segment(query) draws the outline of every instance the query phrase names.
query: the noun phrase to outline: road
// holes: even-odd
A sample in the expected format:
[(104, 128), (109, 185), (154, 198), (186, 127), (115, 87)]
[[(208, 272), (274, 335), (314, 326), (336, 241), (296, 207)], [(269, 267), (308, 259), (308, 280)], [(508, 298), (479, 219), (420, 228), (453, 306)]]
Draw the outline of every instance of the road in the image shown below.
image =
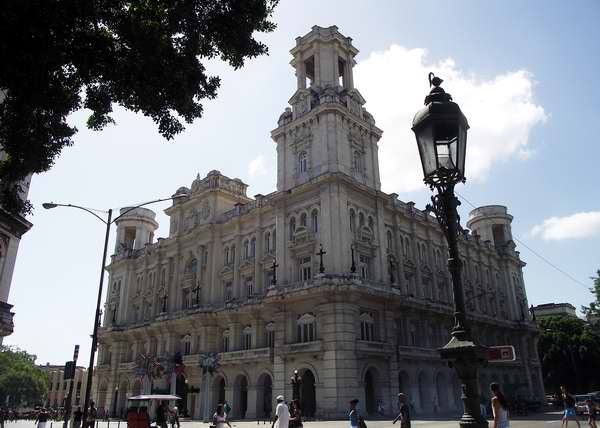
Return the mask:
[[(532, 415), (526, 417), (512, 418), (510, 422), (511, 428), (560, 428), (561, 412), (551, 412)], [(419, 428), (458, 428), (458, 423), (454, 420), (413, 420), (412, 426)], [(317, 421), (304, 423), (304, 428), (348, 428), (348, 421)], [(239, 422), (235, 421), (231, 423), (234, 428), (270, 428), (268, 424), (252, 422)], [(399, 428), (399, 424), (392, 425), (391, 420), (375, 421), (367, 421), (368, 428)], [(4, 428), (32, 428), (35, 426), (33, 421), (19, 421), (6, 423)], [(208, 428), (209, 424), (195, 421), (186, 421), (181, 423), (181, 428)], [(112, 421), (109, 423), (103, 422), (97, 423), (97, 428), (127, 428), (124, 422), (119, 423)], [(51, 426), (47, 424), (47, 428), (62, 428), (62, 422), (54, 422)], [(588, 428), (587, 421), (580, 417), (580, 423), (582, 428)], [(576, 428), (576, 424), (572, 422), (568, 424), (572, 428)]]

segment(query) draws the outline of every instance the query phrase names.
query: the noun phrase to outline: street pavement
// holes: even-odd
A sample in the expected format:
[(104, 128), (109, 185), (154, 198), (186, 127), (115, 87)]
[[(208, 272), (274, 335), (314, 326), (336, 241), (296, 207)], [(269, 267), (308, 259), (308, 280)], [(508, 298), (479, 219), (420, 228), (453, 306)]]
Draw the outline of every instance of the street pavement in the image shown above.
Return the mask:
[[(560, 422), (561, 412), (552, 412), (548, 413), (541, 413), (530, 415), (526, 417), (511, 418), (510, 423), (510, 428), (560, 428)], [(412, 426), (419, 428), (458, 428), (458, 422), (455, 420), (421, 420), (417, 419), (412, 421)], [(304, 428), (348, 428), (348, 421), (337, 420), (339, 421), (312, 421), (303, 423)], [(266, 424), (248, 421), (232, 421), (232, 428), (270, 428), (268, 423)], [(399, 424), (393, 425), (391, 420), (375, 420), (371, 421), (367, 420), (368, 428), (399, 428)], [(32, 428), (36, 426), (33, 421), (19, 421), (5, 423), (5, 428)], [(128, 428), (125, 422), (118, 423), (113, 420), (109, 423), (102, 421), (97, 424), (97, 428)], [(208, 428), (209, 424), (196, 421), (185, 421), (181, 423), (181, 428)], [(52, 426), (47, 425), (47, 428), (62, 428), (62, 422), (53, 422)], [(580, 423), (582, 428), (588, 428), (587, 421), (580, 417)], [(568, 427), (576, 428), (575, 422), (570, 422)], [(490, 428), (493, 426), (490, 420)]]

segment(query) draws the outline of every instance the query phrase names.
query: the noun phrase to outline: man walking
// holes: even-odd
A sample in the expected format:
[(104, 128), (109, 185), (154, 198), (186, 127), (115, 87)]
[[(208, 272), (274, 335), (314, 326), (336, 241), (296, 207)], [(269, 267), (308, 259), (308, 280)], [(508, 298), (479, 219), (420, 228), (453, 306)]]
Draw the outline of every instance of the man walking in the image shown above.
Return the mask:
[(406, 403), (406, 396), (403, 392), (398, 394), (399, 408), (399, 413), (397, 417), (392, 421), (394, 425), (399, 419), (401, 424), (401, 428), (410, 428), (411, 426), (410, 414), (409, 407)]
[(97, 416), (97, 409), (96, 409), (94, 401), (90, 401), (90, 405), (87, 418), (87, 427), (84, 428), (93, 428), (95, 427), (95, 423)]
[(287, 405), (284, 401), (284, 397), (280, 394), (276, 399), (277, 403), (274, 420), (271, 428), (274, 428), (277, 421), (278, 425), (278, 428), (288, 428), (289, 426), (290, 413)]

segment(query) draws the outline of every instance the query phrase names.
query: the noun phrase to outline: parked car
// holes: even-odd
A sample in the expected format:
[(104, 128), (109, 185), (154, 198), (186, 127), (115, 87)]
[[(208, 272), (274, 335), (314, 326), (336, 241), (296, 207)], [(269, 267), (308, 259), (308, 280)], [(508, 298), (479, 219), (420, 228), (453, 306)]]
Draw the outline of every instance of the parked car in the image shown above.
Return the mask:
[(592, 394), (583, 394), (579, 395), (576, 395), (575, 398), (576, 403), (575, 406), (576, 413), (579, 415), (587, 415), (586, 400), (591, 399), (593, 398)]

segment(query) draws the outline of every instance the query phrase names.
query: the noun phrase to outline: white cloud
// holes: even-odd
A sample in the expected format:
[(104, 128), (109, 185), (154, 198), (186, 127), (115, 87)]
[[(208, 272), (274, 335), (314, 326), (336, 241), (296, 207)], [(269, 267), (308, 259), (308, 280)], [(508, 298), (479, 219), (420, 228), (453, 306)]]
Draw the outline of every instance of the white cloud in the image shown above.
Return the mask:
[(265, 160), (263, 155), (259, 155), (251, 161), (248, 166), (248, 172), (251, 177), (263, 176), (267, 174), (267, 169), (265, 165)]
[(423, 189), (421, 168), (414, 135), (411, 130), (413, 115), (422, 107), (424, 98), (428, 91), (427, 75), (431, 71), (445, 80), (443, 86), (461, 107), (470, 124), (466, 173), (468, 180), (484, 180), (494, 163), (514, 158), (523, 160), (535, 154), (529, 143), (530, 130), (537, 124), (542, 123), (548, 118), (543, 108), (532, 100), (534, 83), (530, 74), (523, 70), (504, 73), (487, 80), (463, 73), (451, 58), (436, 63), (427, 61), (425, 49), (408, 49), (398, 45), (393, 45), (383, 52), (375, 52), (356, 66), (356, 85), (367, 101), (366, 107), (374, 116), (377, 126), (385, 131), (381, 140), (379, 155), (383, 189), (389, 192), (413, 191)]
[(540, 225), (536, 225), (531, 231), (531, 236), (541, 236), (544, 241), (557, 241), (569, 239), (577, 239), (593, 237), (600, 234), (600, 211), (594, 212), (583, 212), (564, 217), (552, 217), (547, 219)]

